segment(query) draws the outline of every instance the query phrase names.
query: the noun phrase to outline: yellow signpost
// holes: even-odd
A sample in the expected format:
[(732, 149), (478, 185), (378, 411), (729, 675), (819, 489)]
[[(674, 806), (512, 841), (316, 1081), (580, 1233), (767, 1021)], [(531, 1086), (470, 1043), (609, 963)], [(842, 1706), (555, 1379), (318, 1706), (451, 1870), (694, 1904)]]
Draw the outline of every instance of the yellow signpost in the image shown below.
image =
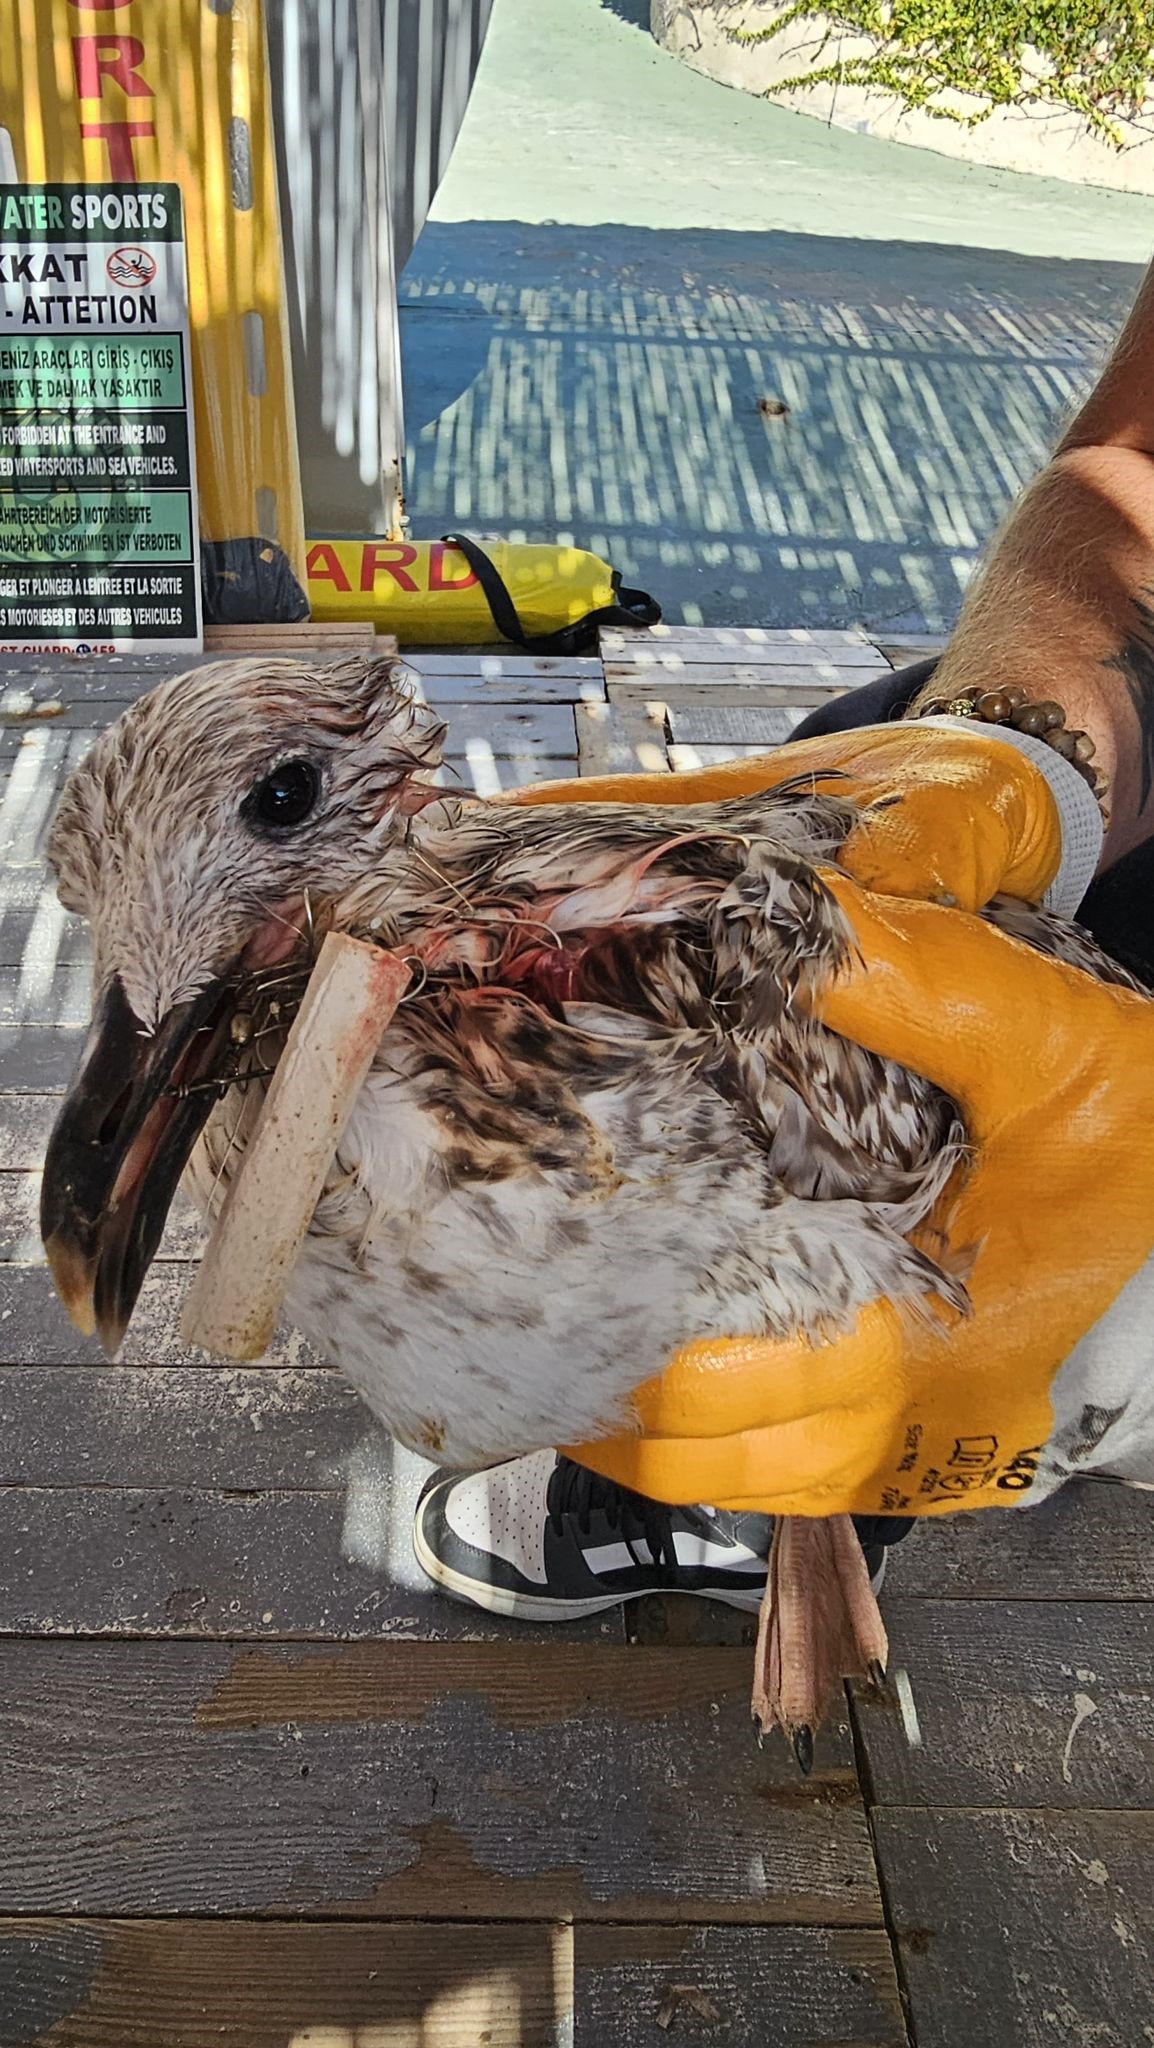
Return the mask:
[(0, 178), (32, 183), (86, 181), (105, 186), (169, 180), (181, 187), (185, 225), (206, 620), (217, 622), (287, 622), (306, 617), (304, 525), (293, 405), (263, 15), (257, 0), (0, 0), (0, 36), (5, 56), (0, 78), (0, 146)]

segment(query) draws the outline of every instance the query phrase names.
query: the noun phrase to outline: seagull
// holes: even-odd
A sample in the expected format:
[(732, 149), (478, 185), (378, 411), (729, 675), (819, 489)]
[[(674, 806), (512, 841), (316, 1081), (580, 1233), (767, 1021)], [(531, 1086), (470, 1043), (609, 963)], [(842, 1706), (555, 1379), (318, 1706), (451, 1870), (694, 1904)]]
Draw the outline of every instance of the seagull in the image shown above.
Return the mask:
[[(462, 1469), (631, 1429), (635, 1393), (687, 1341), (739, 1332), (829, 1342), (879, 1296), (918, 1316), (967, 1312), (964, 1275), (945, 1247), (934, 1255), (911, 1237), (966, 1162), (966, 1135), (956, 1105), (930, 1083), (841, 1039), (818, 1021), (813, 1001), (848, 957), (853, 938), (819, 868), (833, 863), (858, 814), (805, 776), (761, 793), (704, 805), (582, 804), (519, 806), (458, 797), (434, 781), (444, 730), (397, 663), (351, 656), (321, 665), (275, 658), (213, 663), (161, 684), (104, 732), (63, 790), (48, 849), (62, 902), (91, 925), (94, 981), (92, 1029), (47, 1146), (41, 1231), (59, 1295), (75, 1320), (117, 1353), (181, 1178), (207, 1218), (220, 1213), (325, 932), (344, 931), (395, 950), (412, 968), (409, 991), (384, 1033), (329, 1172), (286, 1295), (291, 1321), (350, 1378), (386, 1429), (417, 1452)], [(885, 1635), (849, 1518), (778, 1522), (760, 1634), (754, 1708), (762, 1725), (783, 1725), (804, 1768), (825, 1701), (846, 1667), (885, 1674)], [(996, 903), (989, 914), (1017, 936), (1114, 981), (1125, 978), (1077, 929), (1020, 904)]]

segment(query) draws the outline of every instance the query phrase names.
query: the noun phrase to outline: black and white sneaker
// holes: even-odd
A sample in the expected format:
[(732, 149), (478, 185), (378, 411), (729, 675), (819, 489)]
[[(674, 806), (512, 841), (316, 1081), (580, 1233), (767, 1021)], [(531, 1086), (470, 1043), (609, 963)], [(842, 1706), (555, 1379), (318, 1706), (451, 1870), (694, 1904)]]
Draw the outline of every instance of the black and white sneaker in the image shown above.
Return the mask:
[[(451, 1594), (500, 1615), (538, 1622), (581, 1618), (655, 1591), (684, 1591), (756, 1613), (764, 1590), (773, 1523), (767, 1515), (719, 1511), (704, 1507), (672, 1508), (642, 1497), (549, 1450), (466, 1475), (436, 1474), (426, 1484), (416, 1510), (413, 1537), (416, 1558), (428, 1576)], [(876, 1590), (884, 1569), (885, 1549), (876, 1541), (864, 1546)]]

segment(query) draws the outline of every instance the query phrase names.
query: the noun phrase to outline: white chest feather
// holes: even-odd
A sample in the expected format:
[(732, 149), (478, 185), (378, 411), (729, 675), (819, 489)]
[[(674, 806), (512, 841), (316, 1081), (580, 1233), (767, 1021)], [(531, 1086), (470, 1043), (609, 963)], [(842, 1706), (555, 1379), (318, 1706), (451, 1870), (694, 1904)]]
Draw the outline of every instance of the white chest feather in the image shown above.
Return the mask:
[(692, 1070), (671, 1077), (668, 1062), (641, 1033), (625, 1073), (576, 1097), (587, 1126), (580, 1167), (543, 1167), (530, 1160), (493, 1179), (462, 1179), (451, 1125), (429, 1105), (429, 1076), (378, 1066), (363, 1089), (287, 1294), (286, 1312), (323, 1354), (349, 1375), (386, 1427), (414, 1448), (463, 1467), (629, 1426), (631, 1394), (690, 1338), (737, 1331), (780, 1333), (842, 1324), (879, 1291), (900, 1294), (923, 1286), (901, 1239), (862, 1202), (800, 1202), (774, 1186), (760, 1149), (735, 1110)]

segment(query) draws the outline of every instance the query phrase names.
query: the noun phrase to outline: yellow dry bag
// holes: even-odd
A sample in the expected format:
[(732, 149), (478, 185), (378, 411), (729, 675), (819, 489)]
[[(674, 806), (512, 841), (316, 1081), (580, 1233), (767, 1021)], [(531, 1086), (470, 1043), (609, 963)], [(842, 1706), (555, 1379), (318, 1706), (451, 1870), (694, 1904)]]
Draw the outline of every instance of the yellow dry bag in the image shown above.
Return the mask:
[(451, 534), (440, 541), (401, 542), (378, 539), (310, 539), (307, 555), (308, 591), (314, 620), (369, 620), (409, 644), (464, 644), (508, 641), (534, 654), (573, 654), (595, 649), (597, 626), (605, 624), (647, 626), (660, 621), (661, 609), (647, 593), (623, 587), (619, 573), (590, 552), (566, 546), (491, 542), (484, 548), (465, 536)]

